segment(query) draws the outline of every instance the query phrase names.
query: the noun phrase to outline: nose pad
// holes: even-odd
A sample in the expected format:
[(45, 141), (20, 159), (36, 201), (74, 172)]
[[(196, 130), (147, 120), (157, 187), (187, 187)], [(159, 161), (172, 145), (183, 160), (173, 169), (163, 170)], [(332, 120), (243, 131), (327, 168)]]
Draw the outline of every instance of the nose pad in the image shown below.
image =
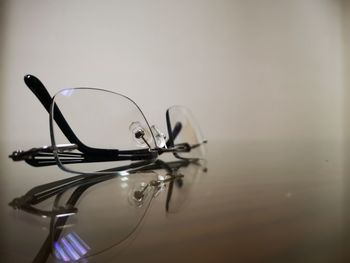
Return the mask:
[(153, 134), (156, 142), (156, 145), (160, 148), (162, 148), (166, 146), (166, 137), (154, 124), (151, 128)]
[(145, 148), (146, 147), (147, 147), (151, 148), (150, 143), (151, 139), (151, 135), (150, 134), (149, 129), (144, 128), (140, 122), (132, 122), (129, 127), (129, 129), (132, 134), (133, 139), (136, 143), (137, 146)]
[(161, 184), (159, 185), (158, 185), (155, 192), (154, 191), (154, 196), (152, 197), (156, 198), (160, 193), (165, 191), (167, 189), (166, 184)]
[(138, 185), (139, 186), (132, 187), (132, 188), (129, 194), (129, 202), (132, 206), (141, 207), (143, 206), (145, 202), (148, 198), (150, 193), (150, 188), (151, 188), (149, 184), (143, 182)]

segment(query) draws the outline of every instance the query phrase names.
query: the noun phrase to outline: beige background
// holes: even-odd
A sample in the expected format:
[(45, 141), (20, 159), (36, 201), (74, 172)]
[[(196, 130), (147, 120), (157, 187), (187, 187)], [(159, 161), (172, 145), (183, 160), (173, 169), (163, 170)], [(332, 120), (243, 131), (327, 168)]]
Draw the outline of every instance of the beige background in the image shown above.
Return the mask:
[(343, 8), (346, 1), (327, 0), (253, 1), (93, 1), (1, 0), (1, 35), (1, 79), (1, 140), (20, 145), (49, 144), (48, 115), (23, 83), (23, 76), (29, 72), (42, 79), (51, 93), (68, 86), (90, 86), (109, 89), (128, 95), (138, 103), (152, 123), (156, 123), (163, 128), (166, 108), (173, 104), (181, 104), (189, 106), (197, 117), (208, 140), (289, 141), (340, 141), (343, 135), (345, 86), (350, 81), (345, 76), (345, 35), (347, 28), (345, 19), (350, 13)]
[(345, 133), (344, 133), (348, 143), (349, 143), (350, 135), (350, 118), (349, 120), (350, 112), (350, 106), (348, 102), (350, 101), (350, 46), (350, 1), (343, 1), (344, 3), (343, 9), (344, 25), (344, 31), (343, 29), (345, 42), (344, 46), (345, 46), (344, 52), (345, 50), (344, 73), (344, 77), (345, 83), (344, 87), (345, 97), (344, 107), (345, 111), (344, 118), (346, 126)]

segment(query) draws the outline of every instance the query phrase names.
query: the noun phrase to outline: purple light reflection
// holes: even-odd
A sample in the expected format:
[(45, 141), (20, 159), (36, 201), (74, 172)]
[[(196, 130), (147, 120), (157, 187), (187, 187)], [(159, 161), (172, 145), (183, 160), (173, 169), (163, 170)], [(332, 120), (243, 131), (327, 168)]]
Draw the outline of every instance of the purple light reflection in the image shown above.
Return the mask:
[(57, 259), (66, 262), (72, 261), (76, 261), (80, 259), (85, 255), (87, 254), (90, 249), (90, 248), (76, 233), (72, 232), (62, 237), (56, 242), (54, 244), (54, 253)]
[(64, 251), (68, 253), (71, 259), (76, 260), (77, 260), (81, 257), (79, 255), (74, 249), (68, 241), (64, 238), (61, 239), (61, 244), (63, 244)]

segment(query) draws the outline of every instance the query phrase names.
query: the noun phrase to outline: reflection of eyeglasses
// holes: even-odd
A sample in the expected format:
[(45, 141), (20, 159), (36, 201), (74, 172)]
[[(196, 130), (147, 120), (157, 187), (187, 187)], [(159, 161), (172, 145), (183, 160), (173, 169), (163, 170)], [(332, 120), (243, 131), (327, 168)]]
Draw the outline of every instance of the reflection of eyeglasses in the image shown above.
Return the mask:
[(144, 115), (136, 103), (126, 96), (106, 90), (91, 88), (70, 88), (62, 90), (52, 98), (42, 83), (35, 76), (27, 75), (24, 80), (26, 84), (38, 98), (50, 115), (50, 128), (51, 146), (30, 149), (29, 151), (15, 151), (10, 156), (14, 161), (24, 160), (29, 164), (35, 166), (46, 166), (56, 164), (65, 171), (82, 174), (103, 173), (103, 170), (113, 167), (113, 162), (118, 161), (156, 160), (158, 156), (166, 152), (171, 152), (176, 158), (197, 159), (202, 159), (205, 151), (204, 146), (206, 141), (202, 139), (198, 126), (189, 110), (181, 106), (173, 106), (166, 111), (166, 121), (168, 133), (168, 140), (156, 126), (150, 126)]
[[(151, 200), (160, 191), (165, 190), (165, 185), (169, 183), (167, 188), (166, 211), (179, 205), (176, 195), (183, 197), (188, 194), (188, 188), (192, 186), (196, 177), (205, 169), (200, 161), (181, 160), (169, 162), (164, 162), (159, 160), (152, 164), (140, 163), (116, 168), (115, 171), (124, 171), (121, 173), (103, 174), (90, 177), (79, 175), (47, 184), (34, 187), (23, 196), (12, 201), (9, 205), (43, 217), (51, 217), (51, 226), (50, 235), (43, 245), (37, 256), (37, 262), (44, 262), (52, 249), (57, 259), (64, 261), (76, 260), (94, 255), (126, 239), (136, 228), (149, 206)], [(52, 210), (42, 210), (35, 207), (54, 197), (54, 206)], [(102, 216), (98, 213), (102, 209)], [(128, 185), (130, 189), (125, 192)], [(171, 199), (174, 194), (176, 199)], [(153, 171), (157, 171), (157, 177)], [(113, 193), (107, 191), (113, 189)], [(107, 203), (104, 197), (108, 197)], [(163, 176), (161, 171), (166, 172)]]
[[(110, 169), (109, 174), (98, 174), (94, 177), (86, 177), (83, 174), (37, 186), (28, 191), (26, 194), (18, 198), (13, 199), (9, 204), (12, 207), (16, 209), (20, 209), (29, 213), (40, 216), (44, 218), (49, 217), (62, 217), (69, 214), (75, 214), (78, 210), (70, 206), (68, 207), (61, 207), (52, 211), (47, 211), (36, 208), (35, 206), (54, 196), (60, 195), (72, 188), (84, 186), (84, 189), (96, 184), (110, 180), (120, 176), (122, 181), (127, 181), (128, 177), (132, 174), (142, 175), (144, 173), (162, 169), (166, 171), (166, 176), (154, 179), (147, 183), (143, 182), (139, 185), (144, 185), (143, 191), (136, 190), (128, 194), (132, 194), (134, 201), (138, 201), (140, 206), (141, 205), (143, 194), (148, 187), (156, 187), (162, 184), (178, 180), (181, 181), (183, 176), (182, 174), (178, 174), (178, 169), (194, 165), (201, 167), (201, 165), (198, 161), (184, 160), (165, 162), (158, 160), (153, 163), (145, 162), (138, 162), (128, 165)], [(78, 191), (74, 199), (78, 199), (82, 192)], [(170, 195), (167, 202), (169, 203), (171, 199)], [(169, 204), (165, 205), (168, 211)], [(203, 165), (204, 172), (206, 168)]]

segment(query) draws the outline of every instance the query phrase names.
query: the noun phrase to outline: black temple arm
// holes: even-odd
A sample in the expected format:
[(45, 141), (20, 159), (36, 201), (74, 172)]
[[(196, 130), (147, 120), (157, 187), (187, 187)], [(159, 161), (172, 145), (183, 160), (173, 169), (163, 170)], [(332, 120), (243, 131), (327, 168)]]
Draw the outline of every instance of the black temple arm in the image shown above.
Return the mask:
[[(52, 102), (52, 98), (48, 91), (39, 79), (32, 75), (27, 75), (23, 78), (25, 83), (38, 99), (47, 111), (49, 114), (50, 108)], [(59, 127), (70, 143), (76, 144), (80, 150), (84, 152), (92, 149), (81, 142), (75, 134), (65, 119), (63, 115), (55, 104), (54, 112), (55, 110), (55, 121)]]
[[(115, 161), (134, 160), (155, 160), (158, 154), (156, 151), (150, 151), (147, 149), (122, 151), (110, 149), (96, 149), (92, 152), (81, 152), (73, 151), (78, 149), (77, 145), (73, 144), (67, 144), (63, 145), (56, 145), (57, 155), (59, 159), (62, 164), (90, 163), (101, 162)], [(29, 150), (25, 151), (19, 150), (15, 151), (9, 156), (12, 160), (17, 161), (21, 161), (23, 160), (30, 165), (37, 167), (55, 165), (57, 164), (54, 152), (52, 146), (45, 146), (40, 148), (33, 148)]]
[(167, 110), (166, 114), (167, 128), (169, 137), (167, 143), (166, 141), (166, 145), (168, 148), (174, 146), (174, 142), (177, 137), (181, 131), (182, 129), (182, 123), (177, 121), (173, 128), (171, 125), (169, 113)]
[(32, 75), (27, 75), (24, 77), (24, 81), (25, 83), (28, 87), (34, 94), (39, 100), (48, 112), (49, 112), (52, 99), (52, 98), (45, 87), (39, 79)]

